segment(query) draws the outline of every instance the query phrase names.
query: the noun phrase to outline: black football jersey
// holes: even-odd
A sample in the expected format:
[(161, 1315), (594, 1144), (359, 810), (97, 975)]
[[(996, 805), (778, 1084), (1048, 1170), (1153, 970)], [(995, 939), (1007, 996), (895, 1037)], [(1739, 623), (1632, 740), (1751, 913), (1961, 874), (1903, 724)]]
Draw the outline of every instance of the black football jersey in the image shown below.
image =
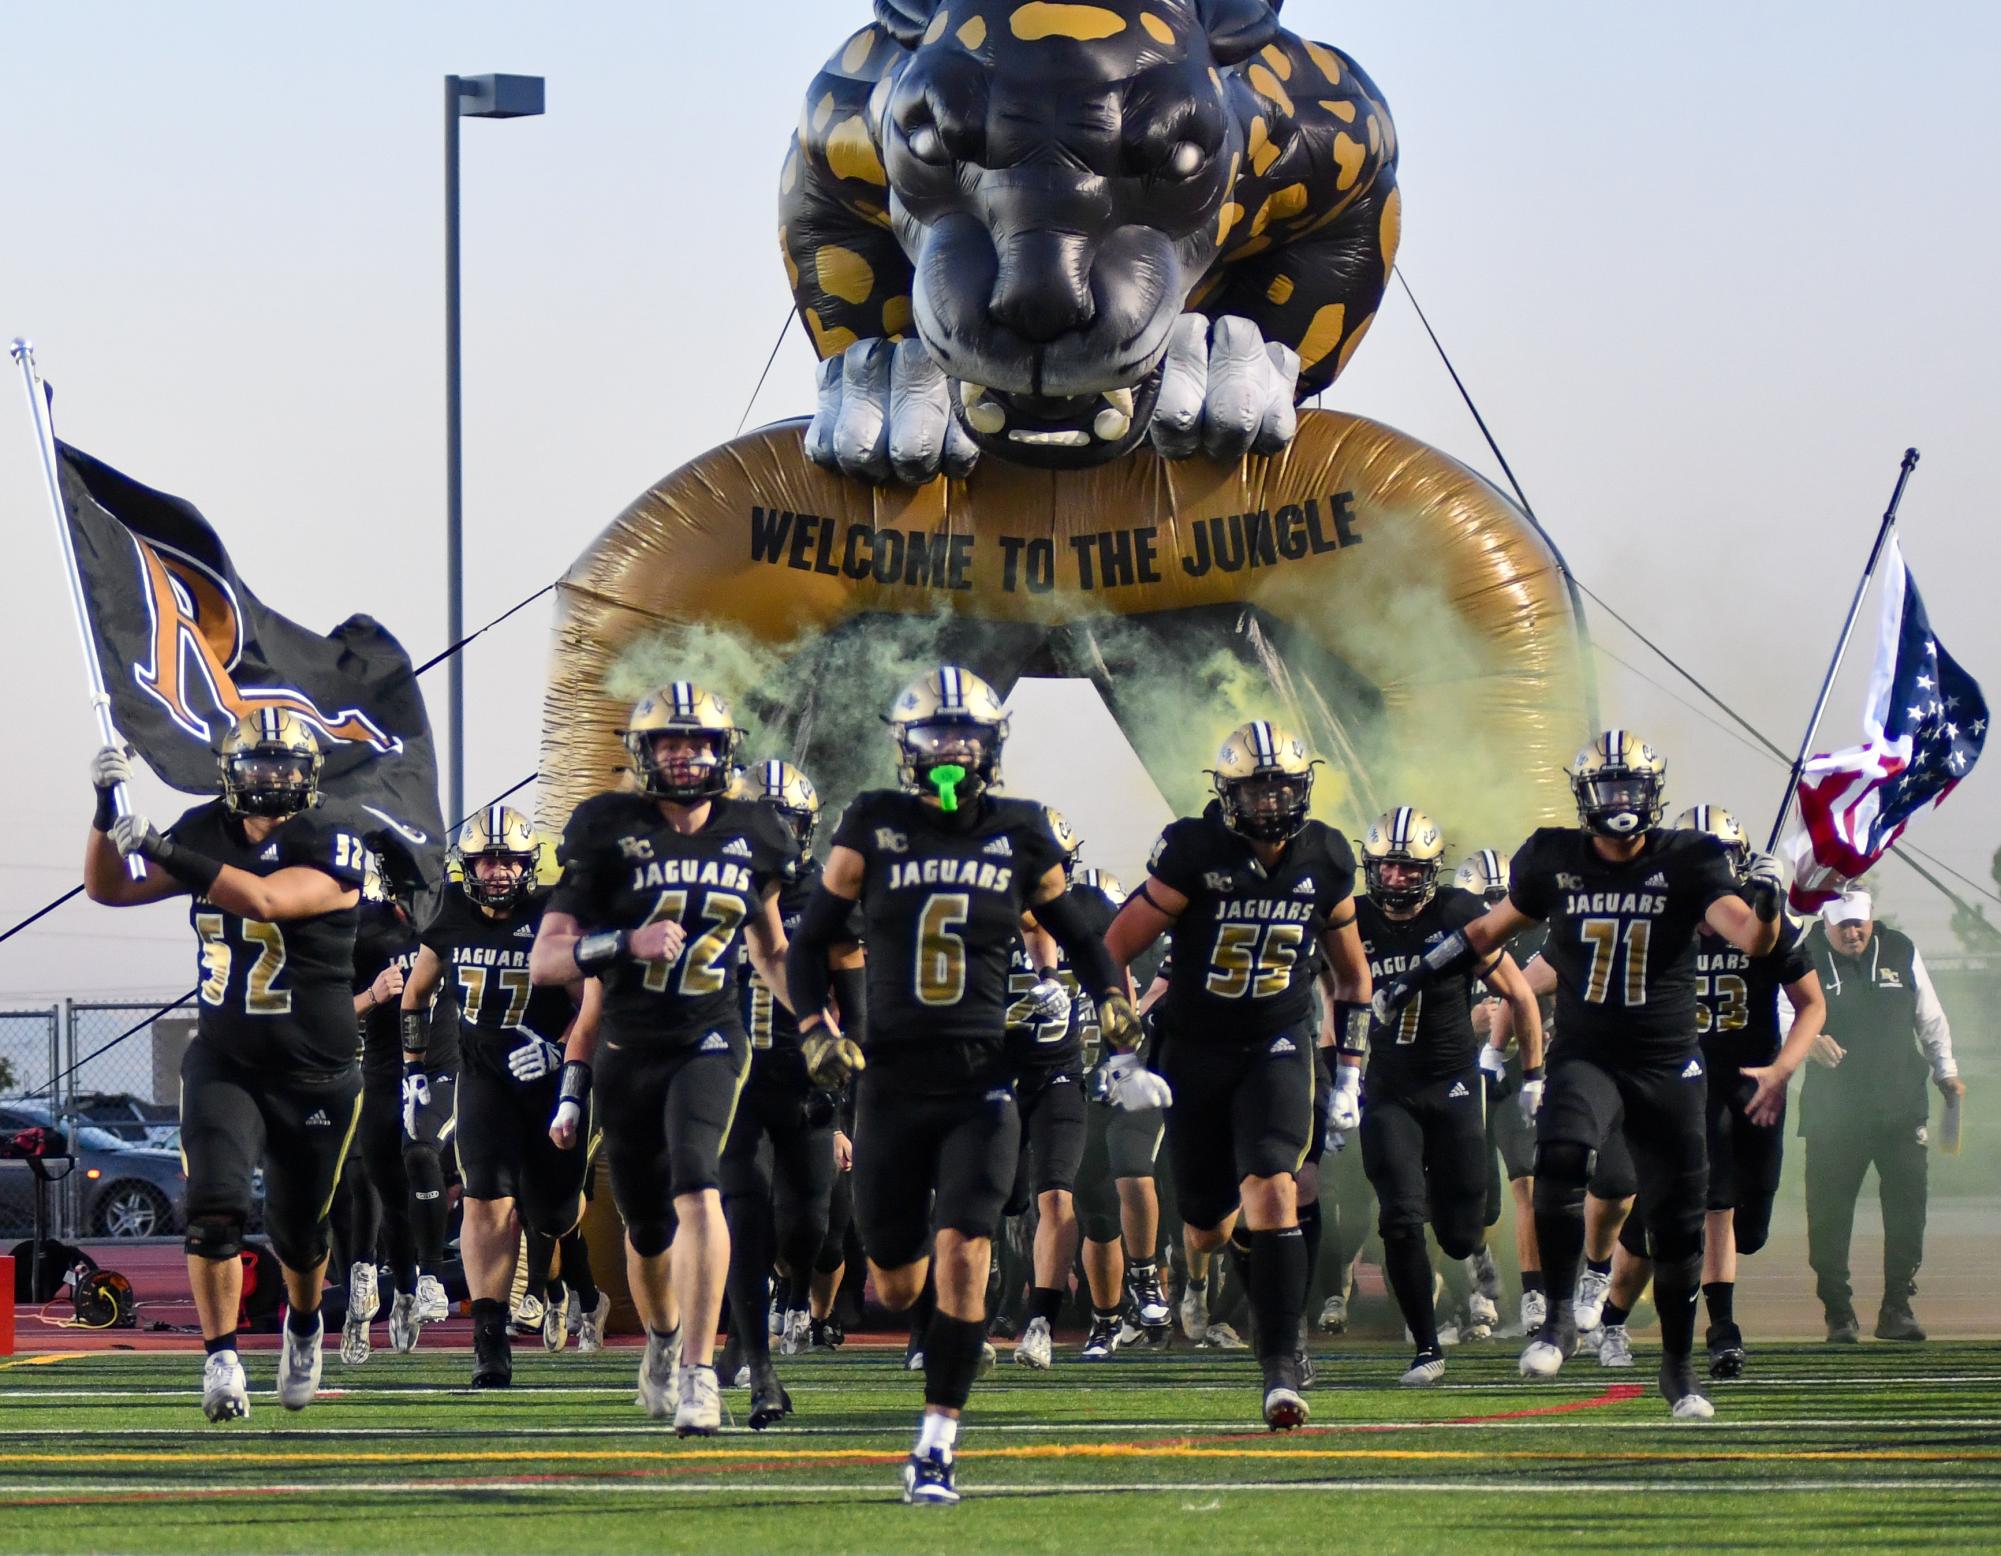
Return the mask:
[(1722, 938), (1703, 931), (1697, 944), (1697, 1027), (1703, 1052), (1712, 1061), (1711, 1068), (1763, 1066), (1775, 1058), (1781, 1045), (1778, 1007), (1782, 989), (1813, 971), (1813, 962), (1803, 946), (1804, 925), (1789, 915), (1781, 923), (1779, 944), (1766, 956), (1751, 958)]
[(676, 919), (688, 935), (680, 957), (672, 963), (622, 962), (606, 972), (603, 1022), (607, 1035), (680, 1047), (712, 1032), (741, 1025), (735, 976), (745, 921), (758, 910), (765, 888), (797, 874), (797, 841), (770, 806), (717, 799), (702, 830), (684, 835), (666, 821), (656, 800), (634, 792), (609, 792), (586, 800), (572, 813), (559, 851), (564, 874), (548, 906), (574, 916), (585, 931), (636, 928), (654, 920)]
[[(390, 904), (364, 899), (360, 906), (354, 953), (354, 974), (350, 991), (357, 997), (366, 992), (389, 965), (400, 966), (407, 978), (415, 963), (419, 938), (406, 917)], [(400, 1011), (397, 999), (392, 998), (359, 1017), (360, 1058), (370, 1077), (401, 1073)]]
[[(1096, 1060), (1098, 1030), (1095, 1004), (1083, 991), (1065, 953), (1058, 947), (1057, 977), (1071, 998), (1069, 1017), (1062, 1023), (1035, 1020), (1027, 996), (1040, 979), (1024, 940), (1017, 938), (1011, 955), (1008, 985), (1011, 998), (1006, 1017), (1006, 1037), (1009, 1060), (1018, 1069), (1077, 1069)], [(1074, 888), (1069, 893), (1094, 935), (1103, 938), (1118, 910), (1099, 890)]]
[[(1474, 974), (1468, 973), (1431, 982), (1405, 1009), (1393, 1030), (1371, 1029), (1367, 1081), (1373, 1095), (1385, 1087), (1414, 1087), (1426, 1080), (1469, 1069), (1477, 1062), (1479, 1044), (1471, 1020)], [(1376, 986), (1418, 965), (1425, 954), (1452, 932), (1483, 916), (1487, 907), (1478, 895), (1446, 885), (1410, 919), (1396, 921), (1366, 895), (1356, 898), (1357, 926)]]
[[(283, 923), (247, 919), (199, 898), (190, 907), (190, 921), (199, 938), (198, 1034), (228, 1057), (253, 1069), (339, 1071), (354, 1064), (357, 1037), (353, 997), (358, 906)], [(296, 865), (319, 869), (346, 887), (360, 888), (367, 863), (361, 827), (338, 806), (318, 806), (286, 819), (261, 843), (249, 843), (239, 821), (219, 798), (187, 811), (169, 831), (175, 841), (220, 862), (262, 877)]]
[[(436, 916), (422, 931), (421, 940), (444, 964), (445, 988), (455, 996), (458, 1046), (485, 1069), (531, 1082), (561, 1064), (559, 1053), (552, 1062), (546, 1048), (559, 1045), (576, 1007), (566, 988), (531, 985), (529, 959), (548, 898), (538, 893), (527, 896), (499, 919), (489, 917), (458, 888), (444, 891)], [(507, 1062), (509, 1054), (529, 1044), (540, 1044), (539, 1060)], [(435, 1023), (427, 1057), (435, 1068), (438, 1060), (436, 1034), (447, 1022)]]
[[(800, 1041), (796, 1016), (782, 1004), (752, 966), (747, 952), (740, 957), (739, 985), (743, 1022), (750, 1039), (754, 1059), (760, 1051), (797, 1052)], [(781, 885), (779, 899), (780, 917), (789, 941), (802, 919), (808, 901), (821, 876), (819, 861), (809, 858), (802, 861), (796, 878)], [(849, 918), (848, 939), (855, 944), (864, 943), (861, 913), (858, 905)]]
[(1025, 800), (985, 795), (977, 806), (954, 816), (901, 791), (879, 790), (859, 795), (842, 817), (833, 842), (861, 854), (865, 870), (861, 897), (868, 954), (868, 1046), (942, 1042), (990, 1046), (998, 1056), (1010, 1003), (1009, 974), (1019, 938), (1020, 920), (1044, 875), (1065, 856), (1043, 806)]
[(1556, 1040), (1565, 1052), (1580, 1050), (1601, 1059), (1661, 1062), (1686, 1058), (1696, 1049), (1696, 936), (1709, 905), (1737, 890), (1734, 874), (1723, 846), (1707, 833), (1669, 829), (1650, 832), (1636, 858), (1623, 863), (1606, 860), (1578, 828), (1547, 828), (1536, 831), (1513, 857), (1510, 898), (1521, 911), (1545, 923), (1548, 933), (1541, 954), (1557, 975)]
[(1319, 942), (1331, 923), (1348, 917), (1342, 906), (1354, 893), (1355, 863), (1348, 840), (1322, 823), (1309, 821), (1268, 872), (1248, 841), (1227, 827), (1213, 801), (1202, 817), (1172, 821), (1154, 847), (1149, 864), (1151, 874), (1189, 900), (1171, 931), (1170, 987), (1161, 1002), (1165, 1030), (1208, 1038), (1252, 1041), (1297, 1025), (1320, 1026), (1314, 981), (1320, 965)]

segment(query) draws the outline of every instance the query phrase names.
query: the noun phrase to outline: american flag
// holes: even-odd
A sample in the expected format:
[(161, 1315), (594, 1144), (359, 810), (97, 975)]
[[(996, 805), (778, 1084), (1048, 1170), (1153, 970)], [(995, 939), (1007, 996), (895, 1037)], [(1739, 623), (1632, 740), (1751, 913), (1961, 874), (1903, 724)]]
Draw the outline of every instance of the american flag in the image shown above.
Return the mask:
[(1933, 634), (1920, 596), (1893, 537), (1889, 546), (1876, 655), (1863, 717), (1863, 745), (1810, 758), (1802, 768), (1797, 808), (1778, 849), (1795, 866), (1790, 902), (1801, 912), (1817, 910), (1880, 861), (1914, 817), (1941, 803), (1972, 769), (1983, 747), (1989, 716), (1979, 686), (1944, 649)]

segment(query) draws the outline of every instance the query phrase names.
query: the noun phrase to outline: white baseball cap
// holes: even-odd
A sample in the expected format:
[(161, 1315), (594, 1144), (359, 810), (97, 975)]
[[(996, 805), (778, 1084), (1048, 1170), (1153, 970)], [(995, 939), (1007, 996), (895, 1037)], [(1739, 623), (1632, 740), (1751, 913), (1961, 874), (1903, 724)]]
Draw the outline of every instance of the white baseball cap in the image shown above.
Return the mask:
[(1873, 917), (1873, 905), (1871, 896), (1867, 891), (1852, 890), (1842, 894), (1823, 907), (1821, 916), (1829, 926), (1853, 922), (1870, 922)]

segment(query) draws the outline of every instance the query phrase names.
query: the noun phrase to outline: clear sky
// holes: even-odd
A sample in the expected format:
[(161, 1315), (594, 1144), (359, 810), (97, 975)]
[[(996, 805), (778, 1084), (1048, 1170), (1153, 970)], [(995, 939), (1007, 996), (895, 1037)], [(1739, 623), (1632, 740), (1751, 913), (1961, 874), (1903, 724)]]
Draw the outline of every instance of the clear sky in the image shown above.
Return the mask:
[[(732, 436), (789, 305), (774, 238), (777, 171), (806, 81), (869, 7), (821, 0), (736, 4), (139, 5), (5, 3), (7, 223), (0, 244), (0, 333), (37, 339), (66, 437), (141, 479), (197, 501), (267, 603), (322, 631), (356, 609), (380, 616), (422, 660), (444, 642), (440, 78), (502, 69), (549, 77), (547, 118), (464, 126), (468, 619), (484, 621), (559, 574), (628, 500), (687, 458)], [(1594, 1), (1372, 7), (1290, 0), (1288, 24), (1351, 51), (1387, 94), (1401, 131), (1405, 271), (1576, 572), (1788, 748), (1795, 742), (1903, 447), (1925, 451), (1906, 508), (1905, 547), (1942, 639), (2001, 695), (1993, 484), (2001, 326), (1993, 280), (2001, 135), (1992, 107), (2001, 7), (1936, 2), (1900, 10), (1819, 0), (1611, 7)], [(0, 924), (75, 883), (92, 729), (17, 384), (0, 411), (0, 499), (13, 589), (0, 623), (13, 737), (0, 757), (9, 844), (0, 867)], [(1069, 809), (1100, 863), (1131, 879), (1162, 810), (1109, 730), (1060, 689), (1020, 697), (1012, 784)], [(114, 913), (78, 902), (0, 948), (0, 999), (185, 989), (193, 945), (178, 908)], [(1642, 730), (1670, 756), (1672, 803), (1730, 803), (1763, 833), (1783, 772), (1616, 663), (1600, 659), (1606, 718)], [(1327, 403), (1385, 420), (1497, 475), (1410, 310), (1396, 295)], [(539, 603), (477, 646), (469, 661), (469, 796), (484, 797), (534, 770), (549, 613)], [(2001, 829), (2001, 789), (1984, 769), (1914, 839), (1982, 882)], [(753, 422), (810, 408), (809, 352), (794, 328), (755, 407)], [(1894, 865), (1884, 872), (1888, 902), (1934, 951), (1951, 950), (1931, 891)], [(1617, 626), (1596, 622), (1602, 645), (1663, 685), (1673, 679)], [(1851, 674), (1835, 701), (1825, 743), (1851, 735), (1862, 681)], [(159, 814), (188, 802), (149, 791)]]

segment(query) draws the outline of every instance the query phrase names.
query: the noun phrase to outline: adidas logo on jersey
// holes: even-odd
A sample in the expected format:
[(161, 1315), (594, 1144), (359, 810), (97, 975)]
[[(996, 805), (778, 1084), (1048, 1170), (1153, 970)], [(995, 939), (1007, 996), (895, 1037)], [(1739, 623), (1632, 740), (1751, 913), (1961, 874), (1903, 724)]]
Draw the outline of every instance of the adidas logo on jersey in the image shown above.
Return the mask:
[(1447, 1095), (1448, 1100), (1467, 1097), (1470, 1093), (1462, 1080), (1456, 1083)]
[(1005, 835), (995, 838), (984, 846), (982, 852), (986, 854), (1004, 857), (1011, 857), (1012, 853), (1011, 842)]
[(1293, 889), (1293, 894), (1299, 896), (1306, 896), (1310, 897), (1316, 895), (1316, 888), (1311, 876), (1301, 879)]
[(722, 850), (724, 855), (749, 859), (752, 855), (752, 850), (748, 842), (739, 836), (726, 844)]
[(1669, 883), (1663, 872), (1656, 872), (1648, 878), (1644, 884), (1646, 888), (1661, 889), (1668, 889)]
[(536, 932), (536, 926), (532, 924), (525, 924), (518, 927), (514, 932), (515, 938), (532, 938)]
[(306, 1127), (331, 1127), (331, 1120), (324, 1109), (317, 1109), (303, 1121)]
[(266, 846), (259, 856), (260, 860), (266, 862), (276, 861), (279, 856), (278, 845), (273, 841)]
[(1704, 1072), (1699, 1060), (1692, 1057), (1680, 1074), (1682, 1079), (1700, 1078)]
[(1275, 1055), (1294, 1053), (1298, 1051), (1296, 1046), (1288, 1037), (1281, 1035), (1273, 1041), (1268, 1050), (1268, 1054)]
[(712, 1031), (703, 1040), (699, 1047), (698, 1052), (706, 1053), (711, 1052), (727, 1052), (729, 1048), (728, 1040), (719, 1032)]

